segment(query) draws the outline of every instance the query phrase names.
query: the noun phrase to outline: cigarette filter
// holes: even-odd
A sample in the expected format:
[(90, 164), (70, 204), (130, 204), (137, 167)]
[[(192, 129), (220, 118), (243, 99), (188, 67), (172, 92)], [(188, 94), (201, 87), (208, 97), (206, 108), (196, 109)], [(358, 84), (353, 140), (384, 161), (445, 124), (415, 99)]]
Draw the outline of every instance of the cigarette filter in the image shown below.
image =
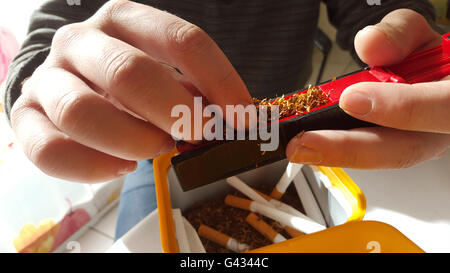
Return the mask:
[(267, 204), (269, 202), (266, 200), (259, 194), (253, 189), (241, 180), (235, 176), (232, 177), (226, 179), (226, 181), (232, 186), (243, 194), (247, 196), (252, 200)]
[[(269, 204), (273, 205), (274, 207), (284, 211), (288, 213), (290, 213), (294, 215), (299, 215), (296, 213), (302, 213), (300, 212), (294, 208), (286, 204), (274, 199), (263, 193), (256, 190), (255, 189), (256, 192), (269, 202)], [(286, 230), (291, 237), (296, 237), (305, 234), (301, 232), (288, 226), (283, 225), (279, 224)], [(288, 207), (287, 208), (283, 206), (281, 205), (285, 205)]]
[(239, 242), (235, 239), (229, 236), (210, 227), (202, 224), (199, 228), (198, 230), (198, 234), (202, 237), (203, 237), (220, 245), (232, 251), (239, 253), (243, 252), (247, 252), (250, 248), (247, 244), (243, 244)]
[(273, 190), (270, 195), (273, 198), (279, 200), (285, 192), (288, 187), (298, 173), (301, 169), (303, 165), (301, 164), (297, 164), (289, 162), (285, 171)]
[(252, 201), (250, 200), (234, 196), (235, 195), (227, 195), (224, 202), (227, 205), (237, 208), (249, 211), (251, 211), (251, 205)]
[[(253, 189), (237, 177), (231, 177), (226, 179), (229, 184), (251, 199), (251, 200), (265, 204), (281, 210), (293, 215), (296, 215), (302, 217), (304, 214), (300, 212), (291, 206), (270, 197), (258, 191)], [(297, 165), (299, 164), (294, 164)]]
[[(375, 67), (371, 66), (320, 84), (316, 87), (328, 95), (328, 103), (311, 109), (302, 113), (296, 113), (279, 120), (279, 145), (276, 150), (261, 152), (260, 145), (266, 142), (260, 139), (254, 140), (229, 140), (204, 142), (198, 145), (194, 145), (183, 142), (176, 143), (180, 154), (172, 158), (172, 165), (183, 190), (185, 191), (251, 170), (261, 166), (285, 159), (285, 150), (288, 143), (294, 136), (303, 131), (330, 129), (338, 129), (342, 130), (376, 125), (356, 119), (345, 113), (339, 106), (340, 97), (343, 91), (351, 85), (361, 82), (373, 82), (412, 83), (429, 82), (439, 80), (450, 74), (450, 33), (443, 36), (443, 44), (427, 50), (414, 53), (398, 64), (385, 67)], [(288, 99), (297, 94), (307, 93), (307, 89), (286, 94), (283, 98)]]
[[(281, 207), (276, 203), (279, 203), (284, 204), (277, 200), (275, 200), (271, 198), (263, 193), (259, 191), (255, 190), (256, 192), (269, 202), (269, 204), (270, 204), (279, 209), (283, 208)], [(297, 237), (304, 234), (303, 232), (297, 230), (285, 225), (280, 224), (286, 231), (292, 237)], [(227, 203), (227, 199), (228, 197), (228, 202), (230, 206), (237, 207), (240, 205), (238, 204), (243, 204), (242, 201), (238, 201), (234, 199), (235, 196), (230, 195), (225, 198), (226, 202), (224, 203)], [(288, 211), (284, 208), (284, 210), (282, 209), (284, 211), (288, 213), (294, 214), (294, 215), (298, 213), (302, 213), (290, 206), (285, 204), (285, 205), (293, 209)], [(246, 210), (250, 210), (250, 205), (251, 201), (247, 199), (244, 206), (238, 208), (240, 208)], [(294, 212), (295, 210), (295, 213), (291, 213)]]
[(298, 237), (305, 234), (303, 233), (302, 232), (298, 230), (288, 226), (285, 226), (283, 227), (286, 232), (292, 237), (294, 238), (296, 237)]
[(326, 227), (315, 222), (311, 219), (304, 215), (300, 216), (295, 216), (287, 213), (278, 209), (272, 207), (268, 205), (246, 199), (230, 195), (226, 195), (225, 204), (238, 208), (258, 213), (269, 218), (278, 222), (282, 225), (291, 227), (300, 231), (307, 234), (315, 232), (320, 231), (326, 228)]
[(263, 220), (253, 213), (251, 213), (246, 217), (246, 221), (254, 228), (265, 237), (271, 241), (275, 243), (281, 242), (286, 240), (287, 239), (277, 232), (268, 224)]
[(255, 190), (257, 193), (261, 195), (264, 199), (268, 201), (271, 206), (278, 209), (290, 214), (302, 217), (304, 214), (299, 211), (293, 207), (278, 200), (272, 198), (266, 195), (265, 194)]

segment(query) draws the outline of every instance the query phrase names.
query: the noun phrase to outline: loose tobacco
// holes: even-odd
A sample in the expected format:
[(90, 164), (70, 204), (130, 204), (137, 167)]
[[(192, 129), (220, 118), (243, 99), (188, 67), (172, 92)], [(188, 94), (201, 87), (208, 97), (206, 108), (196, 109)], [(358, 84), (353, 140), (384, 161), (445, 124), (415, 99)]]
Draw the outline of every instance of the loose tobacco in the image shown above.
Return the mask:
[(279, 106), (279, 120), (293, 115), (298, 115), (307, 112), (309, 112), (313, 109), (329, 103), (329, 94), (324, 93), (322, 90), (315, 86), (310, 85), (307, 91), (305, 92), (294, 94), (288, 97), (282, 96), (269, 101), (270, 100), (265, 99), (261, 100), (254, 98), (253, 100), (256, 107), (268, 107), (268, 112), (270, 112), (272, 106)]

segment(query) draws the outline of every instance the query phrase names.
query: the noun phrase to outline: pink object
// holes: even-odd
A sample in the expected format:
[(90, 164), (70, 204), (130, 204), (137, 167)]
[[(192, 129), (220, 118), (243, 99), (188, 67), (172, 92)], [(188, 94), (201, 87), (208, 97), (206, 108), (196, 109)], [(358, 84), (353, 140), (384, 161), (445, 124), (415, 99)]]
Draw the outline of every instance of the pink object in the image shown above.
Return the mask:
[(0, 27), (0, 84), (5, 80), (8, 70), (8, 68), (13, 58), (15, 57), (19, 50), (19, 45), (13, 34), (5, 28)]
[(60, 223), (60, 227), (58, 233), (52, 246), (52, 251), (53, 251), (68, 239), (72, 235), (87, 223), (90, 221), (91, 217), (85, 209), (81, 208), (76, 209), (72, 211), (72, 202), (67, 197), (66, 200), (69, 204), (70, 208), (69, 212), (67, 213)]

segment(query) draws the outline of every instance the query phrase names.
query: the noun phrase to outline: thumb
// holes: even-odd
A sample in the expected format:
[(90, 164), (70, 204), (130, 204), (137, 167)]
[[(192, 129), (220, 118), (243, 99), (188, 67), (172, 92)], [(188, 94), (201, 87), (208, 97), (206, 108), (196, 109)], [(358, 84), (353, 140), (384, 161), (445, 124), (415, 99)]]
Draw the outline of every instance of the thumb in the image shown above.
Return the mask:
[(385, 16), (380, 23), (372, 26), (368, 26), (356, 34), (354, 43), (356, 52), (361, 60), (368, 65), (380, 66), (391, 65), (399, 62), (414, 51), (425, 49), (437, 45), (441, 42), (441, 36), (431, 28), (426, 19), (421, 15), (413, 10), (405, 9), (398, 9)]
[(446, 80), (435, 82), (412, 84), (414, 85), (391, 83), (361, 82), (348, 87), (341, 95), (340, 106), (347, 113), (359, 119), (378, 124), (384, 126), (403, 130), (432, 132), (439, 133), (450, 133), (450, 109), (449, 105), (450, 99), (450, 82)]

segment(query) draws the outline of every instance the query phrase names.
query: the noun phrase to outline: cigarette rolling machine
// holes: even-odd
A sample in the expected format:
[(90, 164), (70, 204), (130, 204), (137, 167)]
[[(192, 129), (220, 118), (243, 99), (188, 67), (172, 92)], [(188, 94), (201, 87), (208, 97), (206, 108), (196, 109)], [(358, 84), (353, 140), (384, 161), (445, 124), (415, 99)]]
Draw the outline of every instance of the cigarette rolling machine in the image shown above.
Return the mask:
[[(310, 110), (303, 113), (297, 113), (279, 120), (279, 147), (273, 151), (262, 152), (260, 146), (263, 141), (259, 140), (230, 140), (205, 142), (198, 145), (194, 145), (183, 142), (178, 142), (177, 147), (179, 154), (173, 157), (171, 161), (176, 175), (184, 191), (189, 190), (281, 160), (285, 159), (285, 149), (291, 138), (303, 131), (327, 129), (348, 129), (372, 126), (374, 125), (354, 118), (345, 113), (339, 106), (339, 100), (342, 93), (348, 86), (361, 82), (385, 82), (414, 84), (415, 83), (435, 81), (439, 80), (450, 74), (450, 33), (443, 35), (443, 44), (433, 48), (411, 54), (401, 63), (387, 67), (368, 67), (323, 83), (316, 87), (328, 95), (328, 103)], [(295, 94), (301, 94), (309, 90), (303, 90), (284, 95), (284, 98), (288, 99)]]

